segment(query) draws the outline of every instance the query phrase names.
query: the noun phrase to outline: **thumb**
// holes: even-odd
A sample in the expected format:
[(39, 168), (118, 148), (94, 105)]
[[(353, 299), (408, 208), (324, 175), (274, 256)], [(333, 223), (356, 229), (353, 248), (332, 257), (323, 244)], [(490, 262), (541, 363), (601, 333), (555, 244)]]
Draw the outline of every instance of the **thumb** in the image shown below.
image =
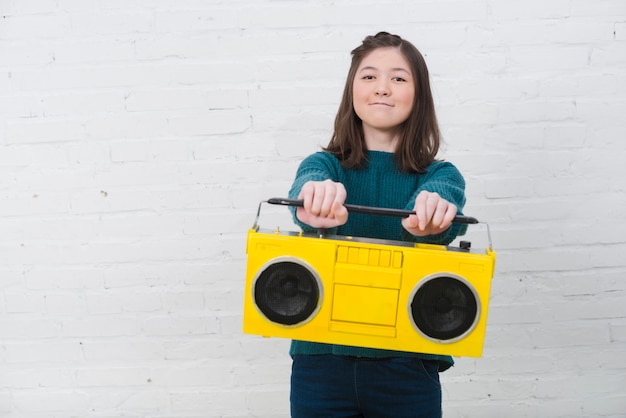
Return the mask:
[(413, 215), (409, 215), (409, 216), (403, 220), (404, 225), (410, 228), (417, 228), (419, 224), (419, 221), (417, 215)]

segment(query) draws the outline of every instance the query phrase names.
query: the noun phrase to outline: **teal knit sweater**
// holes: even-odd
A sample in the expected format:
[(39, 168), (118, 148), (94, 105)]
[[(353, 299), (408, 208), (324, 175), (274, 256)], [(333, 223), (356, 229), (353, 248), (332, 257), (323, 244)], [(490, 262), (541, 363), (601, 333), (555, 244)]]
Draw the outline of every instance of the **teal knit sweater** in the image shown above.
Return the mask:
[[(460, 214), (465, 202), (464, 189), (466, 185), (461, 174), (452, 163), (437, 161), (432, 163), (425, 174), (406, 173), (399, 170), (393, 153), (369, 151), (367, 169), (347, 169), (342, 167), (336, 157), (327, 152), (318, 152), (304, 159), (299, 168), (289, 194), (289, 198), (297, 198), (301, 188), (307, 181), (322, 181), (328, 179), (341, 183), (345, 186), (347, 193), (346, 203), (369, 206), (412, 210), (415, 199), (418, 193), (424, 190), (435, 192), (458, 207)], [(465, 233), (466, 226), (455, 224), (441, 234), (424, 237), (415, 237), (403, 229), (399, 218), (350, 213), (346, 224), (326, 231), (332, 234), (439, 244), (450, 244), (457, 236)], [(290, 354), (330, 354), (376, 358), (395, 357), (416, 357), (440, 361), (440, 372), (454, 365), (451, 356), (434, 355), (299, 341), (292, 341)], [(295, 208), (292, 208), (295, 222), (306, 232), (312, 232), (316, 229), (302, 223), (295, 216)]]

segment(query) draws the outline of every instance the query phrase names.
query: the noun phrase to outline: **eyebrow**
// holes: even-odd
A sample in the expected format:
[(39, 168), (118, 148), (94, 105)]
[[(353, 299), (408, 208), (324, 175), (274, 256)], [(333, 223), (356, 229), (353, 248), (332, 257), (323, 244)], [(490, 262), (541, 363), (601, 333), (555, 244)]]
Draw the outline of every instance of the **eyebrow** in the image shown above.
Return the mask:
[[(374, 70), (378, 71), (378, 68), (371, 66), (366, 66), (359, 70), (359, 73), (364, 71), (367, 70)], [(409, 74), (411, 73), (407, 70), (403, 68), (399, 67), (395, 68), (392, 68), (391, 70), (392, 72), (397, 71), (405, 72), (405, 73)]]

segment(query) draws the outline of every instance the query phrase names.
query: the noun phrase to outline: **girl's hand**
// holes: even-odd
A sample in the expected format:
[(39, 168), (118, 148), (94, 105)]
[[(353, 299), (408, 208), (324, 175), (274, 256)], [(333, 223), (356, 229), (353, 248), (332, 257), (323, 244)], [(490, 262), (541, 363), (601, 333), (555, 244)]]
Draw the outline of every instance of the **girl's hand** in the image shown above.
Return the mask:
[(302, 222), (314, 228), (330, 228), (342, 225), (346, 223), (348, 218), (348, 211), (343, 205), (346, 198), (346, 191), (343, 184), (329, 180), (319, 182), (311, 181), (304, 184), (297, 199), (304, 200), (304, 207), (297, 207), (296, 214), (297, 218)]
[(442, 198), (439, 194), (422, 190), (418, 195), (415, 201), (414, 210), (416, 214), (403, 219), (402, 226), (411, 234), (417, 236), (423, 236), (439, 234), (448, 229), (457, 213), (457, 207), (453, 204)]

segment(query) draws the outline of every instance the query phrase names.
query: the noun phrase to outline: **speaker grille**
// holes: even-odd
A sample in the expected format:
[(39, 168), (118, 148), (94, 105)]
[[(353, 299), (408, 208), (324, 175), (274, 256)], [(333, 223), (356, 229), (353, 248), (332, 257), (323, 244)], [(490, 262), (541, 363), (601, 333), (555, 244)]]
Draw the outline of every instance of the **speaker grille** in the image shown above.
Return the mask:
[(300, 264), (288, 260), (271, 264), (261, 272), (254, 285), (254, 301), (258, 308), (266, 318), (273, 322), (284, 325), (295, 325), (307, 320), (316, 312), (320, 295), (320, 286), (316, 277), (309, 269)]
[(428, 280), (418, 287), (411, 302), (410, 309), (414, 325), (423, 334), (432, 339), (444, 342), (452, 342), (461, 338), (472, 330), (478, 320), (479, 308), (479, 301), (473, 289), (465, 281), (455, 277), (445, 276), (439, 276)]

